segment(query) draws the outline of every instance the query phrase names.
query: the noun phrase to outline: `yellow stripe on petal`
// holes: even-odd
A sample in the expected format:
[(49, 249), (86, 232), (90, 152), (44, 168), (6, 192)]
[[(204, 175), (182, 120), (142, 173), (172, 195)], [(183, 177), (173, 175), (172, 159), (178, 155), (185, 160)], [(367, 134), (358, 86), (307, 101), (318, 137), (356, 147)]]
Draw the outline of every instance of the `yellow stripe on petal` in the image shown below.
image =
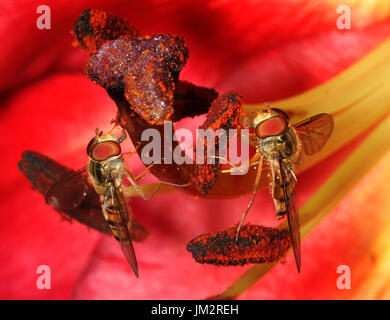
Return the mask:
[[(389, 164), (390, 160), (390, 153), (387, 153), (378, 166), (375, 166), (373, 176), (370, 180), (364, 181), (360, 192), (366, 190), (370, 190), (372, 195), (363, 195), (361, 207), (367, 207), (368, 213), (376, 214), (369, 220), (377, 222), (365, 232), (364, 228), (367, 227), (362, 220), (362, 232), (370, 236), (368, 241), (367, 248), (363, 248), (361, 256), (351, 265), (352, 275), (352, 281), (350, 293), (347, 297), (354, 299), (390, 299), (390, 214), (390, 200), (389, 196), (390, 192), (390, 168)], [(360, 195), (356, 191), (355, 198), (358, 199)]]
[[(352, 281), (352, 293), (351, 299), (383, 299), (387, 300), (390, 299), (390, 245), (389, 241), (390, 237), (390, 221), (382, 230), (380, 233), (367, 257), (363, 261), (370, 259), (374, 260), (374, 262), (367, 271), (366, 276), (362, 283), (354, 284), (358, 286), (357, 290), (353, 287), (354, 283)], [(390, 212), (390, 200), (387, 203), (387, 213)]]

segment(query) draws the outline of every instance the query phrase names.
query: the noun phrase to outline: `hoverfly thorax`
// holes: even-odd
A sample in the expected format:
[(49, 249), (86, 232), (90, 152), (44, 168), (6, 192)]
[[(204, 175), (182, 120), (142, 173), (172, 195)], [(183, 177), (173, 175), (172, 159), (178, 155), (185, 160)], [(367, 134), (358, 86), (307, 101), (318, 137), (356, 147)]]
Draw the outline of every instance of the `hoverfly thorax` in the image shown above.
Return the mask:
[(123, 174), (123, 163), (121, 159), (121, 150), (120, 143), (115, 135), (108, 133), (104, 135), (96, 135), (90, 142), (87, 148), (87, 152), (89, 159), (89, 170), (93, 185), (98, 194), (103, 194), (108, 186), (108, 180), (113, 181), (117, 178), (121, 178)]

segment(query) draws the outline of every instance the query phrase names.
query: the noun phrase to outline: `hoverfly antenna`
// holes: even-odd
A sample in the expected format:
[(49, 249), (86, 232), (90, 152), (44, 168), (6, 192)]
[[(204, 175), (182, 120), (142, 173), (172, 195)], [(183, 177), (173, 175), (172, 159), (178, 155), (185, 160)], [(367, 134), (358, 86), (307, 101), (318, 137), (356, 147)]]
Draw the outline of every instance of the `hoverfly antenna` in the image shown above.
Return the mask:
[(264, 107), (263, 112), (265, 112), (269, 113), (271, 108), (272, 110), (273, 108), (271, 106), (270, 102), (266, 101), (265, 103), (264, 101)]
[(120, 138), (118, 140), (119, 143), (122, 143), (126, 138), (126, 133), (124, 129), (123, 128)]
[(111, 133), (116, 127), (120, 126), (119, 122), (115, 119), (112, 119), (110, 123), (113, 124), (114, 124), (114, 125), (110, 131), (107, 133)]

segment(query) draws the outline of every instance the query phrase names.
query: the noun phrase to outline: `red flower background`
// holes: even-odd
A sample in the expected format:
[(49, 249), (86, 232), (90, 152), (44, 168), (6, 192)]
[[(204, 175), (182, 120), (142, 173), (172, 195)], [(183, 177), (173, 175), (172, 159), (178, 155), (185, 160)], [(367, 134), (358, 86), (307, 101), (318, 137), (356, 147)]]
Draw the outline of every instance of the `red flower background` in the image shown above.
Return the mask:
[[(51, 8), (52, 30), (39, 30), (36, 26), (36, 2), (25, 0), (10, 4), (2, 3), (0, 32), (3, 45), (0, 53), (1, 125), (3, 137), (0, 142), (3, 151), (0, 211), (2, 222), (0, 226), (0, 299), (201, 299), (221, 292), (243, 273), (248, 267), (221, 267), (197, 264), (185, 249), (187, 242), (199, 234), (223, 229), (239, 220), (249, 200), (249, 195), (227, 200), (205, 200), (181, 193), (158, 195), (149, 202), (136, 197), (132, 203), (135, 216), (151, 232), (148, 240), (135, 244), (140, 268), (140, 280), (133, 277), (117, 243), (111, 238), (77, 223), (64, 222), (53, 209), (45, 204), (41, 195), (31, 190), (29, 182), (16, 167), (23, 150), (32, 150), (41, 152), (74, 169), (84, 166), (87, 160), (85, 148), (96, 127), (107, 129), (116, 112), (116, 106), (104, 90), (82, 75), (87, 56), (79, 50), (71, 47), (73, 21), (88, 7), (103, 9), (128, 20), (144, 33), (172, 33), (182, 35), (190, 47), (190, 57), (180, 77), (201, 86), (213, 87), (221, 93), (231, 90), (241, 93), (246, 103), (272, 101), (297, 94), (328, 80), (358, 60), (390, 35), (390, 24), (386, 13), (374, 6), (369, 8), (362, 1), (352, 2), (352, 30), (336, 30), (338, 1), (260, 1), (255, 4), (249, 1), (164, 1), (146, 1), (131, 4), (126, 1), (82, 1), (70, 5), (67, 0), (46, 3)], [(370, 247), (370, 236), (386, 218), (375, 215), (386, 197), (386, 176), (381, 173), (386, 165), (382, 160), (302, 243), (303, 273), (298, 276), (292, 254), (240, 297), (250, 299), (291, 299), (346, 298), (352, 293), (336, 289), (337, 266), (344, 264), (353, 266), (352, 271), (356, 270), (353, 285), (366, 276), (375, 258), (364, 260), (360, 254)], [(352, 144), (300, 175), (297, 188), (300, 204), (305, 202), (352, 150)], [(272, 202), (267, 192), (259, 192), (247, 221), (276, 226)], [(38, 290), (36, 285), (38, 265), (49, 265), (52, 272), (52, 290)], [(144, 167), (135, 156), (127, 164), (136, 171)], [(183, 120), (180, 126), (195, 128), (194, 119)], [(126, 141), (124, 149), (132, 149), (131, 143)], [(384, 290), (375, 298), (383, 298)]]

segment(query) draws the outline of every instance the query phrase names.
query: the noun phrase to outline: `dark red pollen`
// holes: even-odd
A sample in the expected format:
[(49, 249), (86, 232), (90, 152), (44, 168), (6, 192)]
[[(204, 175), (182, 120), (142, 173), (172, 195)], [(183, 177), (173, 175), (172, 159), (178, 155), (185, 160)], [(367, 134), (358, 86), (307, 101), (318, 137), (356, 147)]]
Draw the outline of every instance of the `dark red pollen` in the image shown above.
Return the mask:
[[(241, 103), (241, 97), (235, 93), (231, 93), (220, 96), (212, 102), (211, 106), (207, 114), (206, 120), (200, 128), (205, 130), (209, 129), (216, 132), (219, 129), (224, 129), (227, 134), (229, 129), (235, 129), (240, 127), (239, 119), (242, 112)], [(210, 156), (205, 151), (204, 164), (196, 165), (195, 172), (192, 177), (193, 181), (200, 192), (206, 195), (216, 182), (219, 170), (221, 169), (220, 161), (217, 157), (214, 164), (207, 164), (207, 160)], [(215, 155), (226, 154), (227, 146), (222, 146), (225, 150), (219, 150), (219, 141), (216, 137), (215, 144)], [(205, 137), (204, 142), (205, 150), (207, 150), (207, 140)]]
[(197, 237), (189, 242), (186, 249), (191, 253), (197, 262), (225, 266), (230, 266), (273, 262), (282, 258), (291, 245), (289, 232), (287, 228), (275, 228), (246, 224), (241, 229), (239, 238), (236, 240), (237, 225), (225, 230), (202, 235)]
[(94, 54), (106, 41), (117, 39), (125, 39), (130, 40), (141, 36), (141, 33), (133, 27), (126, 21), (118, 17), (112, 15), (102, 10), (92, 9), (87, 9), (82, 14), (75, 22), (74, 27), (74, 33), (76, 37), (76, 44), (85, 50), (89, 54)]
[(89, 78), (107, 90), (114, 88), (122, 89), (131, 109), (148, 122), (162, 124), (164, 120), (168, 120), (174, 112), (174, 94), (178, 75), (185, 64), (188, 57), (188, 49), (183, 39), (177, 36), (161, 34), (143, 38), (139, 38), (131, 41), (121, 39), (106, 42), (87, 63), (86, 73)]

